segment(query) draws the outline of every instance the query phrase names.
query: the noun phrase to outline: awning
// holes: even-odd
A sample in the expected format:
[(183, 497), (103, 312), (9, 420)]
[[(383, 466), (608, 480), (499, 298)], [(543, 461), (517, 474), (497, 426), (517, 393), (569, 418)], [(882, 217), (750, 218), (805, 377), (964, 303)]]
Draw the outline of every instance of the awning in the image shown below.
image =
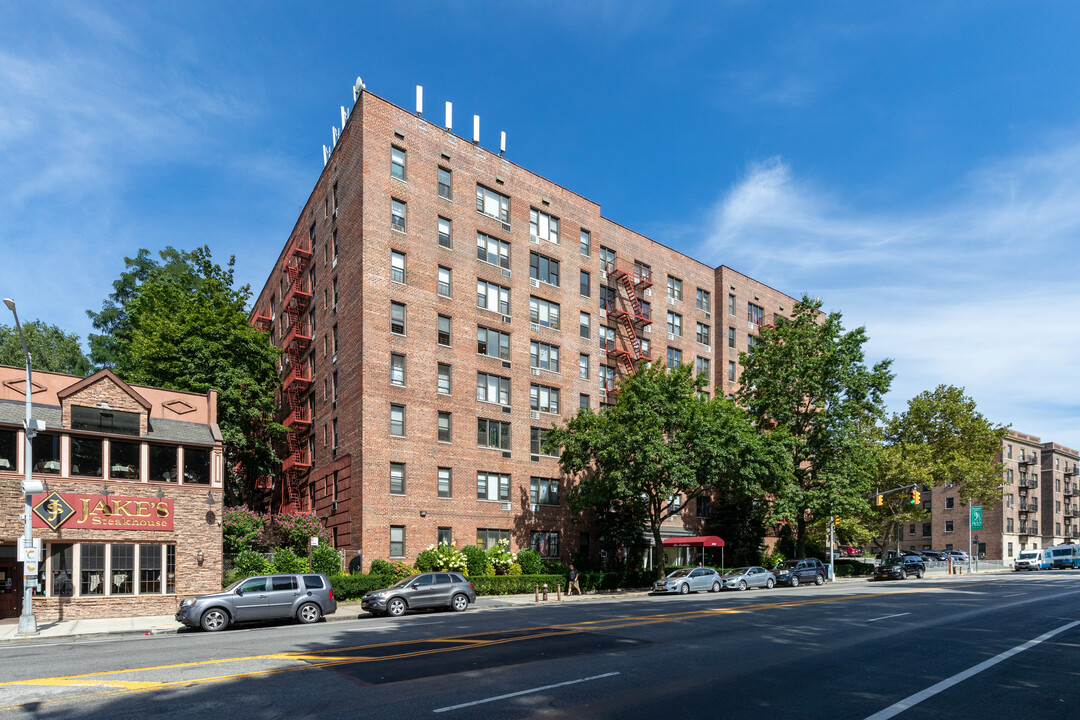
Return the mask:
[(661, 540), (664, 547), (723, 547), (725, 544), (723, 540), (716, 536), (690, 536), (688, 537), (674, 537)]

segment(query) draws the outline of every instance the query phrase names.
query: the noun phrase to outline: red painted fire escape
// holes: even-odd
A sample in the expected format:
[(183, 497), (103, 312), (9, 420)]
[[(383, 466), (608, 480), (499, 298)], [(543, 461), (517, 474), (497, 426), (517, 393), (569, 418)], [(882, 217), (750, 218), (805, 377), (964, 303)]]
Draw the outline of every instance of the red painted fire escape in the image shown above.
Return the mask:
[[(614, 358), (618, 372), (622, 375), (633, 373), (639, 361), (651, 359), (651, 351), (644, 347), (642, 337), (645, 327), (651, 325), (651, 311), (644, 308), (639, 295), (652, 285), (649, 269), (645, 266), (618, 259), (614, 262), (608, 262), (605, 268), (609, 282), (614, 280), (617, 287), (622, 289), (613, 302), (605, 303), (608, 316), (616, 321), (616, 337), (614, 342), (601, 341), (609, 358)], [(607, 393), (612, 394), (616, 391), (614, 387), (607, 387)]]
[(312, 298), (312, 290), (305, 276), (306, 266), (312, 255), (311, 247), (307, 238), (294, 241), (283, 262), (282, 269), (288, 279), (288, 287), (282, 299), (284, 313), (289, 321), (281, 343), (285, 353), (285, 362), (283, 382), (283, 395), (287, 402), (283, 423), (288, 429), (286, 436), (286, 454), (282, 463), (282, 473), (285, 481), (282, 493), (282, 510), (296, 509), (300, 502), (300, 476), (312, 467), (312, 459), (301, 435), (310, 429), (312, 421), (310, 410), (300, 397), (310, 386), (313, 380), (310, 368), (302, 359), (313, 338), (313, 332), (309, 324), (303, 321), (306, 310)]

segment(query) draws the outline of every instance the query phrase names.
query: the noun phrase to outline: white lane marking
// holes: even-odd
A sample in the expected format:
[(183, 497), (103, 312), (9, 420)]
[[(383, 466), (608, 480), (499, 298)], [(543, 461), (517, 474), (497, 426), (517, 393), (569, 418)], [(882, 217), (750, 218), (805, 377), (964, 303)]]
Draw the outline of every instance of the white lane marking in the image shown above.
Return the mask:
[(436, 713), (440, 713), (487, 703), (542, 691), (561, 687), (619, 675), (619, 672), (612, 672), (603, 674), (559, 683), (502, 695), (471, 702), (432, 710)]
[(1015, 594), (1010, 594), (1002, 596), (1003, 598), (1019, 596), (1025, 595), (1028, 593), (1013, 593)]
[(906, 612), (904, 613), (884, 616), (868, 620), (866, 622), (874, 622), (880, 620), (898, 617), (909, 615), (912, 613)]
[(1029, 649), (1047, 640), (1080, 624), (1080, 621), (1073, 621), (1004, 652), (908, 697), (866, 718), (866, 720), (886, 720), (895, 716), (923, 701), (1025, 650)]

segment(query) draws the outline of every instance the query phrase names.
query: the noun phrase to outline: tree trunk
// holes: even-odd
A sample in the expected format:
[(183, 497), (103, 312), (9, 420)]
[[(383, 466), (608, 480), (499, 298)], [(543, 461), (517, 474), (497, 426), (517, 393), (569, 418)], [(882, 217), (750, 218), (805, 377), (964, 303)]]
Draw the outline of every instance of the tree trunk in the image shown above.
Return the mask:
[(654, 561), (654, 567), (657, 573), (657, 579), (665, 577), (665, 565), (661, 535), (660, 530), (660, 525), (654, 523), (652, 528), (654, 543), (653, 553)]
[(804, 558), (806, 555), (806, 544), (807, 524), (804, 516), (800, 516), (796, 524), (796, 558)]

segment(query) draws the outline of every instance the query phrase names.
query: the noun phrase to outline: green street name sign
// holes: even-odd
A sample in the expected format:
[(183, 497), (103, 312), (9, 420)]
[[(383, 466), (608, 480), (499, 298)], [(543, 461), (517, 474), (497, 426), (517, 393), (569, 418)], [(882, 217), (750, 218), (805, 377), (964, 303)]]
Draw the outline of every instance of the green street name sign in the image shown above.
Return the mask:
[(980, 506), (971, 506), (971, 530), (983, 530), (983, 508)]

